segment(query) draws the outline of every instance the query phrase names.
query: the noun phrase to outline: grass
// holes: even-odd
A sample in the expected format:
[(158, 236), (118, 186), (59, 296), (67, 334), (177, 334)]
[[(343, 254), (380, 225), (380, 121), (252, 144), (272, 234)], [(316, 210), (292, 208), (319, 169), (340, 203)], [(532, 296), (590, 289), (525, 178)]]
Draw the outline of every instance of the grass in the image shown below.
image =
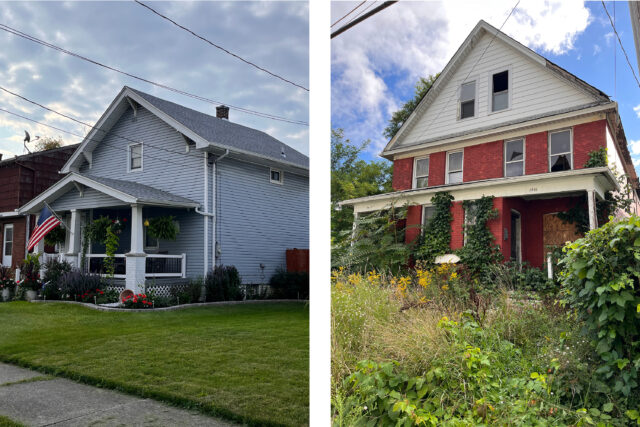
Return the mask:
[(10, 419), (10, 418), (0, 415), (0, 427), (24, 427), (24, 425), (20, 423)]
[(308, 306), (300, 303), (274, 303), (202, 307), (168, 312), (124, 313), (99, 312), (82, 307), (62, 304), (33, 304), (24, 302), (0, 303), (0, 360), (36, 369), (43, 372), (163, 401), (252, 425), (308, 425), (309, 339)]

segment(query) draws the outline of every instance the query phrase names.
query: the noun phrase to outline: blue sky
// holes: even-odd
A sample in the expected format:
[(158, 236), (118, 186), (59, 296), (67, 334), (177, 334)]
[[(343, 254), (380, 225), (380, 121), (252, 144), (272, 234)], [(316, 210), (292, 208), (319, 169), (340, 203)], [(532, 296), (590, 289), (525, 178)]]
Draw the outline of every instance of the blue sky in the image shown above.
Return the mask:
[[(12, 2), (0, 2), (0, 23), (98, 61), (138, 76), (214, 100), (292, 119), (309, 122), (308, 92), (269, 76), (212, 47), (132, 1), (122, 2)], [(308, 3), (302, 2), (150, 2), (150, 6), (197, 33), (247, 59), (305, 87), (309, 88), (309, 30)], [(54, 109), (91, 124), (97, 120), (124, 85), (132, 87), (215, 116), (215, 105), (192, 99), (112, 72), (0, 30), (0, 85)], [(33, 136), (62, 137), (66, 144), (79, 142), (79, 138), (0, 112), (0, 154), (21, 154), (25, 129)], [(231, 121), (265, 131), (307, 155), (309, 127), (248, 115), (232, 109), (230, 113)], [(88, 129), (0, 91), (0, 107), (72, 132), (86, 135)]]
[[(371, 139), (369, 149), (361, 156), (366, 159), (374, 159), (387, 142), (382, 133), (392, 112), (413, 96), (413, 87), (419, 77), (439, 72), (447, 62), (478, 21), (482, 18), (498, 29), (517, 1), (481, 1), (473, 2), (452, 0), (445, 2), (399, 2), (358, 25), (332, 40), (332, 127), (344, 129), (346, 137), (357, 143)], [(522, 0), (503, 29), (509, 35), (607, 94), (619, 104), (619, 111), (636, 168), (640, 163), (640, 90), (618, 44), (601, 2), (553, 1)], [(631, 63), (638, 76), (638, 69), (627, 1), (615, 2), (615, 24)], [(332, 2), (332, 23), (356, 6), (359, 2)], [(613, 18), (614, 2), (607, 1), (606, 6)], [(614, 74), (614, 51), (616, 56), (616, 71)]]

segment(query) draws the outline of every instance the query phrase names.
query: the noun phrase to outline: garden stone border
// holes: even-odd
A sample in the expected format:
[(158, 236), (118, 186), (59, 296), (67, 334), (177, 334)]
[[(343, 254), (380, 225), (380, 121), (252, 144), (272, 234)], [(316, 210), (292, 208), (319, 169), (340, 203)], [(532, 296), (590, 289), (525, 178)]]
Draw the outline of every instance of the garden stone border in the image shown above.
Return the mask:
[(310, 300), (294, 299), (273, 299), (271, 300), (255, 300), (233, 301), (225, 301), (198, 303), (184, 304), (174, 306), (158, 308), (135, 309), (110, 307), (88, 303), (74, 301), (52, 300), (32, 300), (31, 303), (56, 303), (80, 305), (95, 310), (101, 311), (124, 312), (143, 312), (166, 311), (170, 311), (196, 307), (209, 306), (239, 305), (242, 304), (259, 304), (285, 302), (301, 302), (308, 303)]

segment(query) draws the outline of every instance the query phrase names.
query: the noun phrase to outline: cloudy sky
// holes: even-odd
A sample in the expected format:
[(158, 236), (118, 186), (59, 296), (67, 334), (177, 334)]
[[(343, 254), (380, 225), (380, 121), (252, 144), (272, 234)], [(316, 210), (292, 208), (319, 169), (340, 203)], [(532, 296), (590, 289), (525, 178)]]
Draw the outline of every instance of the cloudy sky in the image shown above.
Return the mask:
[[(387, 142), (382, 133), (392, 113), (413, 96), (415, 84), (419, 78), (441, 71), (480, 18), (499, 28), (515, 4), (516, 0), (472, 1), (448, 0), (444, 2), (399, 2), (332, 39), (332, 127), (345, 129), (345, 135), (355, 143), (370, 139), (371, 144), (364, 158), (375, 158)], [(503, 28), (507, 34), (606, 93), (619, 103), (619, 111), (637, 168), (640, 164), (640, 91), (619, 47), (601, 2), (522, 0)], [(634, 68), (638, 74), (636, 57), (627, 2), (615, 2), (616, 27)], [(360, 2), (332, 2), (332, 24)], [(606, 5), (612, 17), (614, 13), (614, 2), (606, 1)], [(616, 71), (614, 74), (614, 51), (616, 55)], [(360, 10), (370, 5), (365, 3)]]
[[(0, 2), (0, 23), (66, 49), (140, 77), (224, 103), (308, 123), (308, 92), (270, 76), (207, 44), (134, 2), (13, 2)], [(267, 69), (305, 87), (309, 87), (308, 53), (309, 39), (307, 2), (150, 2), (150, 6), (215, 43)], [(0, 86), (93, 125), (120, 90), (125, 85), (215, 116), (215, 105), (192, 99), (110, 71), (0, 30)], [(25, 129), (33, 136), (62, 137), (65, 143), (80, 142), (80, 138), (38, 125), (0, 111), (0, 154), (21, 154)], [(231, 109), (230, 121), (265, 131), (307, 155), (309, 127), (261, 118)], [(82, 135), (89, 129), (0, 91), (0, 108)]]

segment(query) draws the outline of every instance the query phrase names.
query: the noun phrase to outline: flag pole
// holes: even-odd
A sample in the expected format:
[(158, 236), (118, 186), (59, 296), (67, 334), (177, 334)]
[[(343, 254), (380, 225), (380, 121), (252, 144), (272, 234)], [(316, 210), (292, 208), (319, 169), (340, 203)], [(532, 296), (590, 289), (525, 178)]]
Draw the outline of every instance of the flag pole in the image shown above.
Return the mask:
[(56, 218), (60, 221), (60, 225), (62, 228), (66, 228), (65, 224), (61, 217), (59, 217), (51, 207), (45, 201), (44, 204), (55, 218)]

